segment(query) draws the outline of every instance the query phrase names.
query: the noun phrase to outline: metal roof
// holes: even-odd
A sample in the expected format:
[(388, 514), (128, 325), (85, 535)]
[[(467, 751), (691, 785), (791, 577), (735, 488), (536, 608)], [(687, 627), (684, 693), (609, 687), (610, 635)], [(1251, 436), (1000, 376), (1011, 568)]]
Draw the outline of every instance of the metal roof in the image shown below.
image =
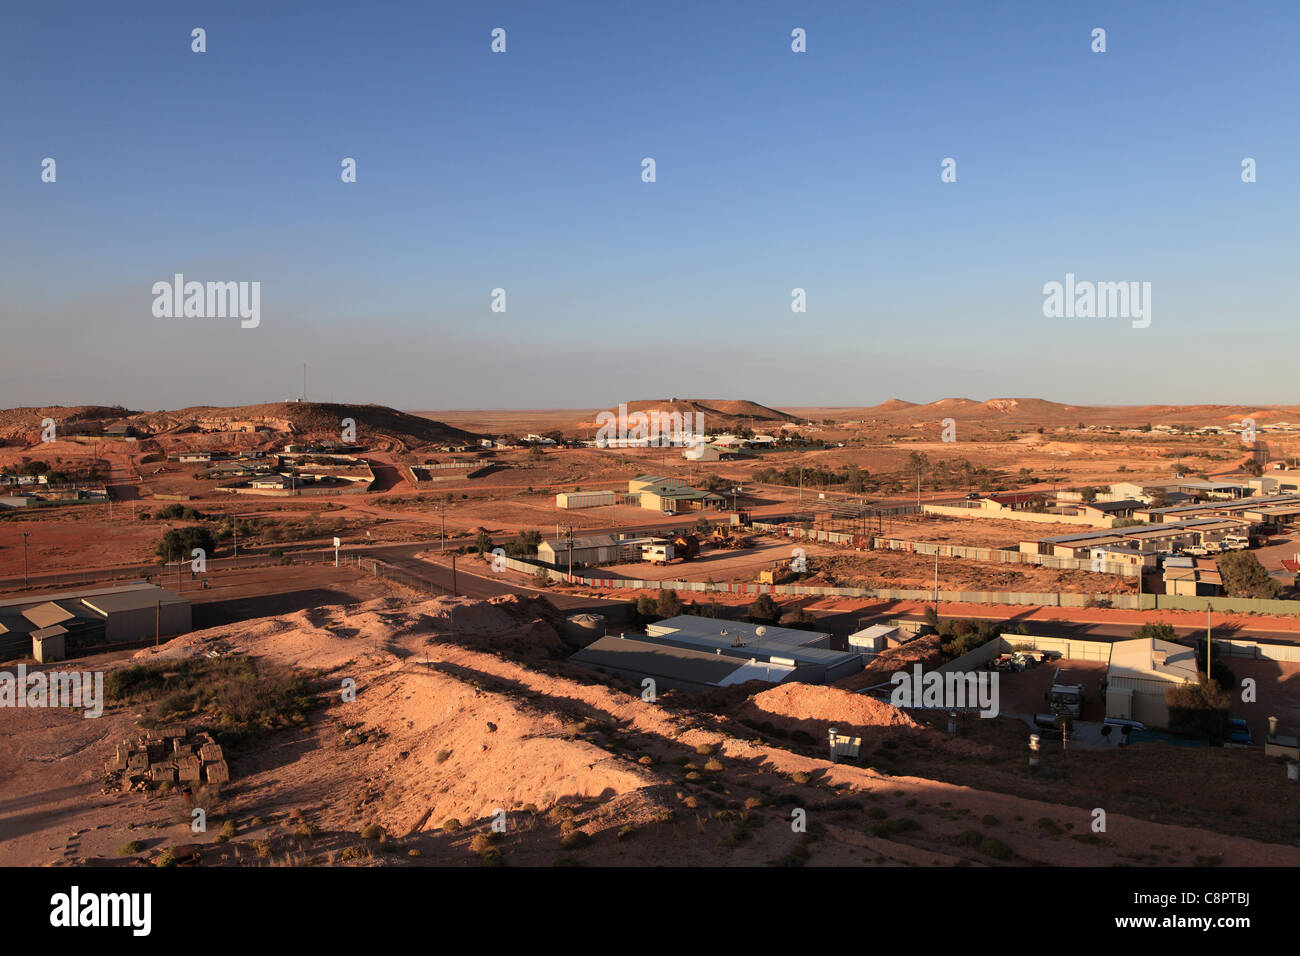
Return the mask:
[[(731, 679), (744, 672), (743, 680), (765, 679), (749, 667), (749, 662), (729, 656), (630, 638), (607, 636), (599, 639), (570, 657), (572, 662), (588, 666), (613, 668), (650, 676), (705, 685), (726, 686), (742, 681)], [(777, 678), (776, 682), (788, 676), (794, 668), (778, 668), (770, 673)]]
[(53, 602), (46, 602), (23, 610), (23, 615), (39, 629), (49, 628), (75, 618), (74, 614), (58, 604)]

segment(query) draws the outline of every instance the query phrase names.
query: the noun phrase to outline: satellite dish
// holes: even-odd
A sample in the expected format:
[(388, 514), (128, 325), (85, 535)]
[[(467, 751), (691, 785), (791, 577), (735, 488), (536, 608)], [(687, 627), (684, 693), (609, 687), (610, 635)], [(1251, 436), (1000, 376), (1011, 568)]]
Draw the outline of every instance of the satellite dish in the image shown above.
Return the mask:
[(760, 637), (764, 636), (767, 632), (766, 626), (759, 625), (755, 631), (756, 636)]

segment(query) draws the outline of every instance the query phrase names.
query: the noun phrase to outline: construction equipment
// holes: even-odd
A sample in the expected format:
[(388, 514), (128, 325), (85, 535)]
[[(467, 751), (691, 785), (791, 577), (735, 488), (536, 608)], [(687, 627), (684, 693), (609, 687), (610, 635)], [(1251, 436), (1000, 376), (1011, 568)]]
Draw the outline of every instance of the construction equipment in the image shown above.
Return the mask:
[(715, 548), (739, 550), (750, 547), (752, 544), (752, 540), (739, 534), (732, 534), (728, 526), (720, 525), (715, 527), (709, 541)]

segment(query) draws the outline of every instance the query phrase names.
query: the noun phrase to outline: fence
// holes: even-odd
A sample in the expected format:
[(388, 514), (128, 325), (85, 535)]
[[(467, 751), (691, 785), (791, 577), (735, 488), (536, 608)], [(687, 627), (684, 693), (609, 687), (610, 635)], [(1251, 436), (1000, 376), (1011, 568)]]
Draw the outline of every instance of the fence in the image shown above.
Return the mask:
[(356, 556), (355, 560), (357, 567), (381, 580), (393, 582), (419, 592), (437, 596), (451, 595), (453, 590), (411, 573), (394, 567), (378, 560)]
[[(1091, 560), (1020, 552), (1013, 550), (930, 543), (879, 537), (866, 537), (866, 542), (872, 550), (891, 550), (933, 556), (967, 559), (986, 562), (1034, 565), (1056, 570), (1075, 570), (1094, 571)], [(835, 544), (853, 544), (856, 535), (812, 529), (807, 530), (797, 525), (785, 524), (755, 524), (754, 529), (766, 532)], [(1121, 566), (1102, 569), (1095, 573), (1115, 573), (1125, 577), (1137, 577), (1138, 566)]]

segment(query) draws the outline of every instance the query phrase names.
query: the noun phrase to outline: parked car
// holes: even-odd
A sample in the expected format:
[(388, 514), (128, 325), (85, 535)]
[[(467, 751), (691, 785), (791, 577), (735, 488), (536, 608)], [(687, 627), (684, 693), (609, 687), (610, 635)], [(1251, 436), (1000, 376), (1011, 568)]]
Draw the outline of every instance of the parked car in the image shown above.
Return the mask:
[(1234, 744), (1248, 746), (1253, 744), (1253, 737), (1245, 720), (1236, 718), (1233, 718), (1228, 720), (1228, 727), (1229, 733), (1228, 742)]

